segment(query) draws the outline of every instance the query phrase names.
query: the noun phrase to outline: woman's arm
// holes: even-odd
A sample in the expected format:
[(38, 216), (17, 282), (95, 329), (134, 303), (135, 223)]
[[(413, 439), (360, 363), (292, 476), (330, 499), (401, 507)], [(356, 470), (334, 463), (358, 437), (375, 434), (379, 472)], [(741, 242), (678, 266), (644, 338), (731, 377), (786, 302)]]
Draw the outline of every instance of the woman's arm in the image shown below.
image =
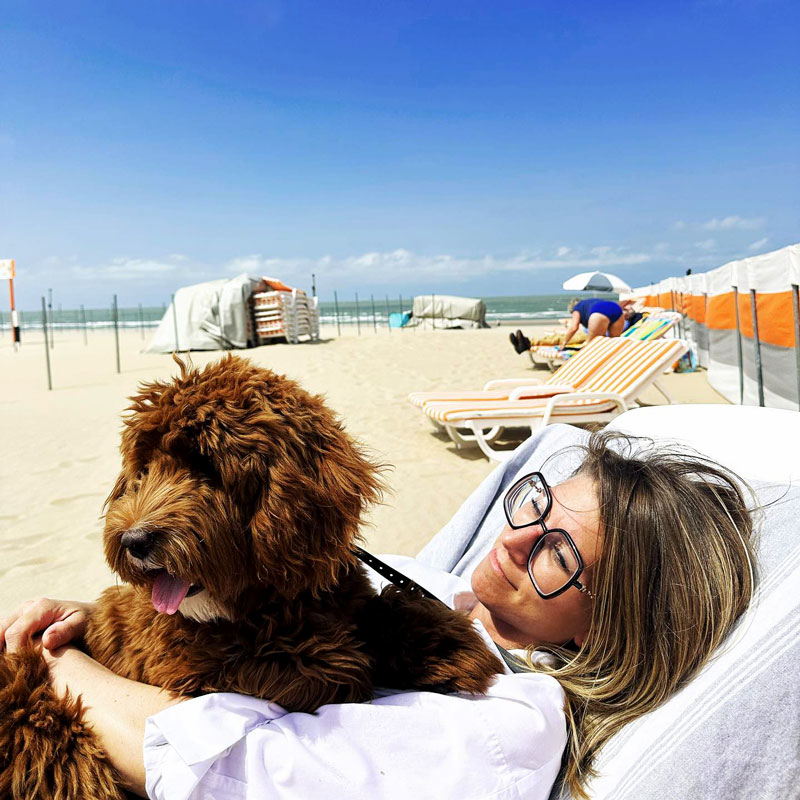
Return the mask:
[(81, 695), (87, 717), (128, 788), (164, 800), (197, 796), (236, 798), (269, 797), (273, 800), (295, 800), (299, 797), (325, 796), (326, 800), (403, 800), (416, 796), (472, 798), (509, 795), (545, 800), (558, 771), (566, 736), (561, 687), (550, 677), (534, 674), (499, 676), (485, 696), (459, 696), (417, 692), (394, 694), (368, 703), (325, 706), (313, 714), (289, 713), (269, 702), (232, 694), (213, 694), (181, 702), (159, 689), (119, 677), (79, 651), (67, 648), (46, 655), (56, 691)]
[(61, 646), (85, 636), (88, 620), (96, 604), (39, 598), (24, 603), (13, 612), (0, 619), (0, 651), (4, 646), (13, 653), (41, 632), (42, 652), (50, 670), (53, 687), (61, 695), (68, 689), (73, 696), (80, 695), (83, 700), (86, 718), (100, 737), (112, 762), (120, 773), (127, 787), (142, 795), (145, 791), (145, 773), (142, 755), (142, 744), (146, 718), (178, 702), (162, 690), (120, 677), (75, 648)]
[(75, 648), (67, 647), (51, 653), (42, 649), (50, 670), (53, 687), (61, 695), (68, 689), (72, 695), (82, 697), (86, 719), (100, 738), (111, 761), (120, 774), (126, 787), (145, 797), (145, 771), (142, 752), (146, 718), (180, 702), (163, 690), (120, 677)]
[(479, 798), (524, 797), (530, 800), (546, 800), (558, 772), (566, 736), (562, 691), (553, 678), (532, 674), (500, 676), (485, 696), (462, 696), (415, 692), (395, 694), (367, 703), (324, 706), (314, 714), (290, 713), (264, 701), (233, 694), (206, 695), (169, 708), (149, 720), (145, 735), (148, 796), (162, 800), (178, 797), (268, 798), (275, 800), (320, 797), (331, 800), (407, 800), (412, 797), (458, 798), (464, 800)]
[(574, 310), (567, 328), (564, 342), (562, 346), (562, 349), (566, 347), (568, 343), (578, 330), (580, 326), (580, 313)]

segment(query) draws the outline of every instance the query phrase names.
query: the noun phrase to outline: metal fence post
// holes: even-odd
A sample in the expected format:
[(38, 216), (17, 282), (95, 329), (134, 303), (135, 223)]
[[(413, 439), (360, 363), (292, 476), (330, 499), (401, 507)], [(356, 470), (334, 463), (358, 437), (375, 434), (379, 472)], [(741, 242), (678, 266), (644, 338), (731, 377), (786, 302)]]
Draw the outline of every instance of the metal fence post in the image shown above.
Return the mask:
[(171, 304), (173, 312), (173, 319), (175, 342), (175, 352), (180, 352), (178, 334), (178, 326), (175, 297), (175, 294), (172, 294), (171, 299)]
[(797, 396), (798, 408), (800, 411), (800, 286), (793, 284), (792, 287), (793, 309), (795, 332), (795, 352), (796, 366)]
[(119, 341), (118, 310), (117, 295), (113, 294), (113, 321), (115, 337), (116, 357), (116, 372), (120, 374), (120, 364)]
[(754, 350), (759, 406), (763, 407), (765, 405), (764, 398), (763, 373), (762, 369), (761, 348), (758, 327), (756, 300), (756, 290), (751, 288), (750, 292), (751, 312), (754, 337)]
[(737, 353), (739, 373), (740, 405), (743, 405), (744, 383), (743, 356), (742, 348), (741, 333), (739, 310), (738, 303), (738, 289), (735, 285), (733, 288), (735, 309), (736, 332), (737, 338)]
[(84, 344), (88, 346), (87, 326), (87, 322), (85, 310), (83, 305), (81, 303), (80, 307)]
[(337, 292), (335, 290), (334, 293), (335, 313), (337, 332), (337, 336), (341, 337), (340, 322)]
[(48, 386), (48, 390), (52, 390), (51, 369), (50, 362), (48, 336), (47, 333), (47, 310), (44, 296), (42, 296), (42, 325), (44, 337), (44, 347), (46, 358), (46, 362)]

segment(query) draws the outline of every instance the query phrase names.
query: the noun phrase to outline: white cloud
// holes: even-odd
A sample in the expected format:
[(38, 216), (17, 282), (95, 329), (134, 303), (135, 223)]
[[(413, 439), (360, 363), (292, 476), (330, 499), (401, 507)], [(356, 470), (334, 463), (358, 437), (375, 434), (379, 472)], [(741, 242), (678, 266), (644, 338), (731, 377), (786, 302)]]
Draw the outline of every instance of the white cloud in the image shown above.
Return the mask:
[(187, 257), (174, 254), (163, 259), (118, 257), (107, 263), (89, 266), (78, 264), (71, 267), (70, 272), (73, 277), (78, 280), (114, 280), (127, 281), (146, 280), (187, 275), (192, 274), (198, 275), (198, 280), (203, 280), (202, 269), (192, 268)]
[(686, 226), (686, 222), (681, 220), (677, 220), (673, 225), (673, 229), (677, 230), (681, 230), (685, 228)]
[(767, 236), (757, 240), (748, 245), (748, 250), (753, 251), (761, 250), (765, 246), (769, 240)]
[(371, 283), (394, 283), (416, 279), (432, 279), (465, 280), (493, 273), (571, 268), (577, 270), (601, 269), (649, 263), (651, 254), (604, 246), (585, 248), (560, 246), (549, 254), (538, 251), (502, 258), (489, 255), (478, 257), (465, 257), (448, 254), (427, 255), (417, 254), (402, 248), (387, 252), (375, 251), (353, 256), (337, 258), (328, 255), (321, 258), (270, 258), (256, 253), (232, 259), (225, 266), (226, 272), (278, 277), (288, 282), (307, 282), (312, 272), (330, 281), (338, 278), (349, 283), (356, 279)]
[(745, 218), (734, 215), (730, 215), (722, 218), (714, 218), (702, 224), (701, 227), (705, 230), (753, 230), (763, 227), (765, 220), (763, 217), (751, 218)]
[(711, 251), (715, 249), (717, 244), (715, 239), (711, 238), (693, 243), (696, 248), (705, 251)]

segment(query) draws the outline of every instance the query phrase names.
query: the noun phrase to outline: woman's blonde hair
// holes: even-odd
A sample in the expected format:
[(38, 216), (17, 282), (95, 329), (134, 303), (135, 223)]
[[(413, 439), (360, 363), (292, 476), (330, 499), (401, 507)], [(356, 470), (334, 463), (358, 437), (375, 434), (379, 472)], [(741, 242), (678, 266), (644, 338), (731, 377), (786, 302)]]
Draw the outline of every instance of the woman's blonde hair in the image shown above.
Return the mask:
[(594, 595), (589, 634), (577, 652), (566, 648), (547, 648), (557, 656), (557, 665), (544, 668), (557, 679), (565, 691), (569, 738), (562, 777), (576, 796), (585, 796), (584, 783), (593, 773), (593, 761), (600, 748), (625, 724), (660, 705), (698, 672), (748, 605), (754, 589), (752, 522), (738, 477), (698, 454), (652, 446), (618, 433), (594, 433), (585, 447), (585, 458), (576, 473), (591, 478), (597, 490), (601, 523), (601, 556), (594, 565), (590, 583)]

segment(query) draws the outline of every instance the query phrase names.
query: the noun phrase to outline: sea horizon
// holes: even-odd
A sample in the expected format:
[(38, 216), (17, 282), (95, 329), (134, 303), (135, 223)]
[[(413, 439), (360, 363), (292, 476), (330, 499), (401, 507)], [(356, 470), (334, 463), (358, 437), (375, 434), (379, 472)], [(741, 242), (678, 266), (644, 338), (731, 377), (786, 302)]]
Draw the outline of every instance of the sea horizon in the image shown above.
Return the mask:
[[(564, 292), (559, 294), (523, 295), (505, 295), (475, 298), (483, 301), (486, 306), (486, 320), (491, 326), (514, 322), (555, 320), (567, 315), (567, 304), (572, 297), (591, 297), (592, 293), (576, 293)], [(414, 296), (391, 295), (358, 297), (319, 301), (320, 325), (335, 325), (338, 317), (340, 324), (386, 325), (389, 313), (411, 310)], [(106, 308), (48, 308), (48, 324), (60, 330), (109, 328), (113, 326), (113, 309), (110, 305)], [(125, 328), (155, 328), (169, 309), (169, 303), (165, 302), (160, 305), (118, 306), (118, 327)], [(26, 330), (42, 329), (41, 309), (20, 309), (19, 314), (21, 329)], [(9, 311), (1, 311), (0, 316), (0, 331), (9, 328)], [(617, 299), (616, 293), (602, 296)], [(424, 294), (415, 296), (431, 296)]]

